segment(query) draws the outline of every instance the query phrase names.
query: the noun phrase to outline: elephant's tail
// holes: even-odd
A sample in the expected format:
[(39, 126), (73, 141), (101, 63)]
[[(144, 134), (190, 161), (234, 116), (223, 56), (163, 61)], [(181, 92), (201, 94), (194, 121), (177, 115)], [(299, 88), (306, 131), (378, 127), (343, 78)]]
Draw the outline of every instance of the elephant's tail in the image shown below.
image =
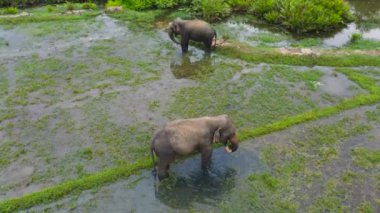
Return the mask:
[(152, 160), (153, 166), (152, 174), (153, 174), (155, 178), (157, 174), (156, 166), (156, 163), (154, 155), (155, 153), (154, 148), (154, 144), (155, 140), (153, 138), (153, 141), (152, 141), (150, 149), (151, 153)]

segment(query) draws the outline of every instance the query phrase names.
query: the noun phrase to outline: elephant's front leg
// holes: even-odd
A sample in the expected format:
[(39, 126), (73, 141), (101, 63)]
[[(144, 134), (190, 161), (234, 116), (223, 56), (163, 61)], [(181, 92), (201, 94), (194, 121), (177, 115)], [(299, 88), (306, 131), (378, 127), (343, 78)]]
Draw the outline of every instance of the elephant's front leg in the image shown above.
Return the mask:
[(183, 53), (187, 53), (188, 52), (188, 48), (189, 40), (188, 36), (182, 36), (181, 43), (182, 54)]
[(212, 147), (210, 146), (204, 146), (206, 147), (202, 147), (201, 152), (202, 169), (206, 171), (209, 166), (211, 161), (212, 153)]

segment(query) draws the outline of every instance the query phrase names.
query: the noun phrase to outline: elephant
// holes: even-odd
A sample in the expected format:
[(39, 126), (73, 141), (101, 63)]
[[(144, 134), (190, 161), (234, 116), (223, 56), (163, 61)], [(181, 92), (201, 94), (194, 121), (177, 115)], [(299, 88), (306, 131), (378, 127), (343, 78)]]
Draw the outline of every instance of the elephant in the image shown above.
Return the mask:
[[(188, 48), (189, 40), (191, 40), (199, 42), (203, 42), (206, 47), (206, 51), (210, 54), (211, 50), (213, 38), (215, 38), (215, 45), (216, 43), (216, 39), (217, 35), (215, 30), (206, 22), (201, 20), (185, 20), (177, 19), (169, 23), (168, 33), (171, 40), (177, 44), (181, 44), (182, 53), (188, 53)], [(181, 40), (179, 43), (174, 36), (181, 35)]]
[[(228, 115), (224, 114), (217, 116), (209, 116), (186, 119), (180, 119), (168, 122), (159, 130), (154, 134), (150, 149), (153, 162), (155, 165), (154, 153), (158, 159), (158, 176), (159, 180), (163, 180), (169, 176), (168, 172), (170, 164), (177, 158), (188, 155), (196, 151), (201, 151), (201, 163), (202, 169), (207, 171), (212, 155), (212, 146), (214, 143), (221, 142), (225, 147), (225, 152), (235, 152), (239, 146), (239, 142), (237, 136), (237, 131)], [(157, 174), (156, 165), (153, 171), (153, 174)]]

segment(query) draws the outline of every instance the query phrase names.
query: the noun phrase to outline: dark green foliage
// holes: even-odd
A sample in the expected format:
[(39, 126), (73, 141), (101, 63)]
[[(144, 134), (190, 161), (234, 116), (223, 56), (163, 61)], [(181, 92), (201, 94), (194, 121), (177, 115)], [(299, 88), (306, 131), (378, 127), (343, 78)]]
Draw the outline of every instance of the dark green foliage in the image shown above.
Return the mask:
[(343, 0), (310, 0), (306, 1), (302, 0), (254, 0), (251, 8), (252, 12), (270, 23), (280, 24), (293, 31), (300, 32), (323, 31), (328, 31), (351, 20), (351, 15), (348, 7)]
[(69, 0), (71, 1), (63, 0), (0, 0), (0, 7), (8, 7), (10, 6), (22, 8), (35, 6), (39, 5), (58, 4), (70, 2), (73, 3), (87, 3), (92, 4), (89, 2), (92, 2), (96, 4), (103, 4), (107, 1), (105, 0), (90, 0), (92, 1), (86, 0)]
[(224, 1), (216, 0), (194, 0), (192, 6), (194, 11), (207, 20), (219, 20), (230, 15), (231, 11), (231, 9), (229, 5)]
[(0, 10), (0, 15), (4, 15), (2, 14), (7, 15), (12, 14), (16, 14), (18, 13), (18, 9), (15, 7), (9, 7), (7, 8), (6, 8), (2, 10)]

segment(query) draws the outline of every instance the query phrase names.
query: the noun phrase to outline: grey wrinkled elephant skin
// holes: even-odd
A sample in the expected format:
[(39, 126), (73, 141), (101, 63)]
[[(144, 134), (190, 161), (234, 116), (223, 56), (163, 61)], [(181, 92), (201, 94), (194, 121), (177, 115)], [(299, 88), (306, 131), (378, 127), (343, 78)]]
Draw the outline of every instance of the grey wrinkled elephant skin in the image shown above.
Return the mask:
[[(178, 19), (174, 21), (169, 23), (168, 33), (171, 40), (176, 43), (181, 45), (182, 53), (186, 53), (188, 50), (188, 45), (190, 40), (199, 42), (203, 42), (206, 48), (206, 50), (209, 54), (211, 52), (212, 42), (215, 37), (215, 44), (217, 35), (215, 30), (206, 22), (201, 20), (184, 20)], [(178, 35), (182, 36), (181, 37), (181, 41), (179, 43), (174, 37)]]
[[(218, 115), (220, 116), (208, 117), (210, 116), (196, 118), (175, 120), (167, 123), (159, 130), (155, 134), (152, 141), (151, 149), (152, 158), (154, 162), (154, 152), (158, 159), (157, 168), (158, 166), (158, 178), (161, 180), (169, 176), (168, 172), (170, 164), (178, 157), (188, 155), (195, 151), (200, 151), (201, 157), (202, 169), (207, 169), (212, 155), (212, 147), (213, 143), (219, 142), (223, 143), (226, 148), (229, 152), (238, 150), (239, 143), (236, 134), (236, 129), (233, 125), (231, 119), (226, 115)], [(231, 142), (231, 149), (226, 143)]]

